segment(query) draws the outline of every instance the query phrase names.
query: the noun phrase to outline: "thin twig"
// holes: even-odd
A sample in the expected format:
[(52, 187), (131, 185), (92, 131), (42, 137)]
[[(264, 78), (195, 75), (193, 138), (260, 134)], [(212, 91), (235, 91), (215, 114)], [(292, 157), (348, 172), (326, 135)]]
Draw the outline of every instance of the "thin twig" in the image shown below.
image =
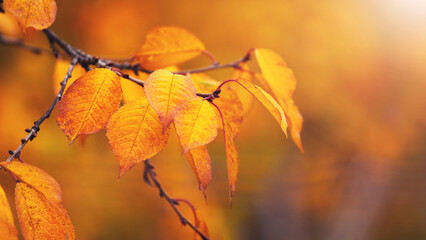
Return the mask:
[(22, 39), (17, 39), (5, 36), (0, 33), (0, 43), (7, 45), (12, 45), (16, 46), (21, 47), (30, 51), (35, 54), (40, 54), (43, 52), (50, 52), (50, 50), (49, 49), (32, 46), (27, 44), (22, 41)]
[[(111, 60), (93, 56), (79, 49), (78, 50), (55, 34), (52, 30), (48, 29), (43, 30), (50, 42), (52, 41), (57, 43), (67, 54), (73, 58), (77, 58), (79, 63), (83, 66), (86, 65), (95, 65), (98, 67), (112, 67), (117, 68), (121, 70), (132, 70), (136, 74), (139, 72), (152, 73), (152, 70), (142, 68), (139, 64), (121, 63), (116, 62)], [(179, 74), (186, 74), (204, 72), (224, 68), (239, 68), (239, 63), (245, 62), (249, 60), (252, 49), (250, 49), (246, 55), (242, 58), (230, 63), (223, 64), (219, 64), (214, 60), (213, 64), (209, 66), (188, 70), (177, 71), (172, 73)]]
[(148, 159), (144, 161), (145, 166), (144, 173), (144, 179), (148, 184), (152, 185), (151, 180), (150, 182), (151, 179), (154, 184), (154, 185), (159, 191), (160, 197), (164, 197), (169, 204), (178, 216), (182, 224), (190, 226), (203, 240), (208, 240), (210, 239), (206, 236), (196, 227), (189, 221), (187, 219), (179, 210), (176, 206), (177, 204), (178, 206), (178, 201), (177, 201), (169, 196), (158, 180), (156, 174), (154, 170), (154, 166), (149, 162), (149, 159)]
[(61, 100), (63, 92), (64, 92), (66, 84), (69, 78), (71, 78), (72, 72), (77, 63), (77, 59), (75, 57), (71, 62), (66, 75), (61, 83), (61, 88), (58, 94), (49, 108), (44, 114), (41, 118), (34, 122), (34, 126), (30, 129), (28, 129), (24, 130), (28, 133), (25, 138), (21, 139), (21, 143), (19, 147), (14, 151), (9, 151), (10, 155), (8, 159), (5, 161), (9, 162), (13, 160), (15, 158), (20, 160), (20, 156), (21, 152), (24, 147), (28, 142), (33, 140), (37, 135), (37, 134), (40, 129), (40, 125), (48, 118), (49, 118), (53, 110), (59, 101)]

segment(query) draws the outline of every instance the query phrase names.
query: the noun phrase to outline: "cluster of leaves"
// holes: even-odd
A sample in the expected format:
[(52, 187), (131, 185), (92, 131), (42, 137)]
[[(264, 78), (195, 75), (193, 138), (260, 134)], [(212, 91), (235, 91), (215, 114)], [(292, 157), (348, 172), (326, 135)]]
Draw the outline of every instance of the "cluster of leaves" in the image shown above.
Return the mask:
[[(162, 68), (176, 69), (175, 65), (201, 54), (204, 50), (202, 43), (194, 36), (185, 30), (177, 27), (157, 27), (149, 33), (139, 53), (134, 57), (144, 69), (159, 69), (149, 74), (139, 74), (139, 79), (143, 78), (143, 91), (138, 92), (130, 86), (123, 87), (121, 77), (129, 74), (117, 69), (96, 68), (75, 79), (67, 89), (60, 104), (57, 120), (60, 127), (72, 143), (78, 136), (91, 134), (105, 128), (109, 142), (120, 166), (119, 177), (142, 160), (151, 158), (160, 152), (166, 144), (169, 137), (170, 126), (174, 126), (183, 150), (190, 163), (199, 182), (200, 189), (204, 191), (211, 179), (210, 159), (206, 146), (216, 138), (219, 129), (223, 129), (228, 167), (230, 193), (232, 197), (235, 188), (238, 169), (238, 158), (233, 139), (237, 136), (244, 115), (250, 107), (253, 96), (263, 104), (278, 122), (286, 135), (287, 129), (287, 122), (291, 122), (293, 139), (301, 148), (300, 139), (301, 117), (291, 97), (295, 84), (294, 76), (280, 56), (267, 49), (254, 49), (249, 52), (255, 54), (263, 74), (256, 74), (264, 86), (271, 90), (275, 98), (251, 81), (254, 73), (250, 71), (246, 62), (242, 62), (237, 65), (232, 78), (223, 82), (219, 82), (202, 73), (181, 75)], [(123, 95), (126, 103), (119, 108)], [(139, 89), (142, 87), (135, 84), (132, 86)]]
[[(218, 68), (219, 64), (214, 62), (212, 66), (196, 71), (179, 71), (178, 65), (202, 54), (211, 55), (200, 40), (187, 30), (177, 27), (166, 26), (152, 29), (147, 35), (140, 49), (132, 58), (132, 70), (104, 65), (100, 67), (96, 63), (73, 67), (73, 77), (69, 79), (62, 97), (59, 83), (66, 84), (62, 79), (67, 73), (70, 63), (66, 60), (59, 58), (55, 66), (54, 81), (56, 90), (60, 99), (57, 120), (59, 126), (73, 144), (78, 136), (92, 134), (105, 129), (111, 147), (120, 166), (119, 177), (139, 162), (152, 158), (162, 150), (168, 141), (170, 128), (174, 127), (180, 141), (183, 153), (188, 160), (199, 183), (199, 188), (204, 192), (211, 179), (211, 160), (206, 146), (216, 138), (219, 129), (223, 130), (228, 170), (229, 186), (231, 199), (235, 190), (239, 165), (237, 149), (233, 139), (238, 135), (244, 115), (250, 108), (253, 97), (263, 104), (276, 120), (285, 134), (289, 125), (292, 138), (298, 147), (303, 151), (300, 136), (303, 119), (292, 98), (297, 83), (293, 73), (280, 56), (268, 49), (251, 49), (244, 58), (232, 64), (221, 66), (234, 67), (234, 72), (230, 79), (222, 82), (215, 80), (201, 72)], [(58, 183), (46, 173), (36, 167), (16, 161), (0, 163), (0, 167), (11, 173), (18, 182), (16, 186), (16, 206), (23, 234), (26, 239), (52, 237), (51, 233), (58, 234), (57, 238), (74, 239), (74, 230), (67, 214), (61, 203), (61, 191)], [(30, 27), (45, 29), (53, 23), (56, 13), (56, 3), (52, 0), (4, 0), (4, 7), (6, 11), (15, 15), (23, 29)], [(16, 239), (16, 234), (7, 200), (0, 188), (1, 219), (0, 226), (2, 232), (8, 233), (9, 239)], [(254, 56), (261, 71), (257, 73), (250, 70), (247, 62)], [(197, 227), (205, 228), (205, 223), (195, 216)], [(264, 88), (252, 83), (255, 76)]]
[[(0, 162), (0, 166), (9, 172), (15, 178), (17, 182), (15, 190), (15, 203), (22, 234), (25, 239), (75, 239), (74, 229), (70, 219), (65, 209), (62, 204), (62, 194), (60, 186), (55, 179), (41, 169), (28, 164), (16, 161), (10, 162)], [(0, 228), (1, 238), (7, 240), (14, 240), (18, 239), (17, 234), (9, 204), (3, 189), (0, 185)]]

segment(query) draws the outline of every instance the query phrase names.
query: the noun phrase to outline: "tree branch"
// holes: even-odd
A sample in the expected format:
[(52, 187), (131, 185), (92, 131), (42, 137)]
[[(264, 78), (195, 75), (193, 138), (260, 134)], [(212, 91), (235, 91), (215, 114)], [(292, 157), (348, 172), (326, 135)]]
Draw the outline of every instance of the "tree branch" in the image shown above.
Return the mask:
[[(164, 197), (169, 204), (175, 212), (183, 225), (187, 225), (193, 229), (203, 240), (208, 240), (210, 239), (206, 236), (196, 227), (189, 221), (187, 219), (179, 210), (179, 209), (175, 206), (179, 204), (178, 201), (170, 197), (160, 183), (157, 178), (156, 174), (154, 170), (154, 166), (150, 163), (149, 158), (144, 161), (145, 170), (144, 168), (144, 180), (151, 186), (153, 181), (155, 187), (159, 190), (160, 197)], [(182, 201), (181, 199), (178, 200)]]
[[(73, 46), (66, 42), (58, 36), (50, 29), (44, 29), (43, 31), (46, 35), (50, 42), (56, 42), (67, 54), (73, 58), (77, 58), (79, 63), (83, 66), (86, 65), (95, 65), (98, 67), (112, 67), (117, 68), (121, 70), (131, 70), (137, 74), (140, 72), (151, 73), (154, 71), (142, 68), (139, 64), (131, 64), (127, 62), (123, 63), (116, 62), (111, 60), (97, 57), (95, 57), (79, 49), (74, 48)], [(244, 57), (233, 62), (224, 64), (219, 64), (214, 60), (213, 64), (209, 66), (188, 70), (177, 71), (172, 73), (179, 74), (185, 74), (196, 73), (214, 70), (224, 68), (239, 68), (240, 63), (248, 61), (250, 58), (251, 48)]]
[[(11, 161), (15, 158), (21, 160), (20, 155), (22, 150), (28, 142), (33, 140), (37, 135), (40, 130), (40, 126), (51, 114), (53, 110), (61, 99), (65, 89), (66, 84), (70, 77), (75, 66), (79, 64), (89, 72), (91, 64), (101, 68), (108, 68), (114, 71), (120, 76), (136, 83), (143, 87), (145, 82), (130, 76), (120, 71), (125, 69), (132, 70), (136, 75), (140, 72), (151, 73), (154, 71), (142, 68), (139, 64), (130, 64), (129, 62), (121, 63), (107, 59), (96, 57), (74, 47), (62, 39), (49, 29), (44, 29), (43, 31), (49, 42), (51, 50), (31, 46), (24, 43), (20, 40), (5, 38), (0, 33), (0, 43), (19, 46), (38, 54), (44, 51), (52, 52), (57, 57), (59, 52), (56, 44), (69, 55), (72, 59), (66, 75), (61, 83), (61, 88), (58, 94), (49, 108), (41, 118), (36, 121), (31, 129), (26, 129), (27, 136), (21, 140), (21, 144), (15, 151), (9, 150), (10, 157), (5, 161)], [(144, 161), (145, 165), (144, 178), (147, 183), (152, 185), (151, 180), (159, 192), (161, 197), (164, 197), (175, 212), (183, 225), (187, 225), (204, 240), (210, 239), (205, 235), (186, 218), (176, 207), (181, 199), (176, 200), (170, 197), (164, 189), (158, 180), (154, 168), (148, 159)], [(231, 63), (221, 64), (217, 63), (213, 56), (210, 56), (213, 62), (212, 65), (200, 68), (190, 70), (186, 70), (174, 72), (176, 74), (186, 74), (203, 72), (223, 68), (239, 68), (239, 64), (250, 59), (250, 50), (244, 57)], [(197, 95), (211, 102), (215, 98), (219, 98), (220, 88), (211, 93), (197, 93)]]
[(72, 72), (77, 63), (77, 59), (73, 58), (71, 62), (66, 75), (61, 83), (61, 88), (58, 94), (49, 108), (44, 114), (41, 118), (34, 122), (33, 128), (24, 130), (28, 133), (25, 138), (21, 139), (21, 144), (15, 151), (9, 150), (10, 157), (5, 161), (9, 162), (13, 160), (15, 158), (20, 160), (21, 162), (20, 155), (22, 150), (27, 143), (35, 138), (40, 130), (40, 125), (48, 118), (49, 118), (53, 110), (57, 104), (61, 99), (67, 82), (70, 77), (71, 79)]
[[(49, 29), (44, 29), (43, 31), (48, 39), (52, 53), (57, 57), (59, 52), (55, 45), (56, 43), (62, 49), (72, 58), (77, 60), (80, 65), (88, 71), (91, 71), (90, 65), (95, 65), (101, 68), (109, 68), (116, 72), (119, 76), (129, 80), (143, 87), (145, 82), (136, 78), (130, 76), (120, 71), (113, 69), (124, 70), (124, 69), (131, 70), (136, 74), (140, 72), (151, 73), (154, 71), (142, 68), (139, 64), (131, 64), (127, 62), (123, 63), (119, 63), (111, 60), (93, 56), (81, 50), (74, 47), (65, 41)], [(207, 54), (213, 60), (213, 64), (209, 66), (189, 70), (185, 70), (173, 72), (175, 74), (180, 74), (184, 75), (187, 74), (204, 72), (224, 68), (239, 68), (239, 64), (249, 60), (252, 49), (250, 49), (244, 57), (233, 62), (223, 64), (219, 64), (210, 53), (206, 51), (204, 54)], [(7, 44), (17, 45), (32, 51), (35, 53), (39, 53), (42, 51), (49, 51), (51, 50), (33, 47), (22, 43), (22, 40), (15, 40), (5, 39), (0, 33), (0, 42)], [(219, 92), (209, 93), (200, 93), (196, 92), (197, 96), (211, 100), (218, 97)]]

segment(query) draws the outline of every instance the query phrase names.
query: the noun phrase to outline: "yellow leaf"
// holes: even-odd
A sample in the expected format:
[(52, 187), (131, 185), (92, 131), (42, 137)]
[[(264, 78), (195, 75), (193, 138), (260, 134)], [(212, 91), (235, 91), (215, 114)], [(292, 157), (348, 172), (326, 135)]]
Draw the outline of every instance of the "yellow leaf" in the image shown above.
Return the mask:
[(263, 74), (270, 88), (277, 97), (278, 98), (282, 98), (285, 100), (291, 98), (296, 87), (296, 79), (291, 69), (287, 67), (287, 65), (283, 59), (279, 55), (272, 51), (267, 49), (256, 49), (255, 52), (258, 63)]
[(12, 13), (17, 19), (19, 24), (24, 28), (32, 27), (38, 30), (47, 29), (55, 20), (57, 8), (55, 0), (4, 0), (4, 9), (8, 12)]
[(279, 104), (273, 99), (273, 97), (263, 90), (263, 89), (249, 81), (245, 79), (240, 79), (238, 80), (234, 81), (238, 83), (254, 96), (257, 100), (261, 102), (272, 115), (280, 125), (281, 128), (283, 132), (287, 135), (287, 122), (283, 110)]
[(15, 202), (19, 221), (23, 237), (26, 239), (67, 239), (71, 240), (75, 238), (74, 228), (66, 211), (61, 204), (56, 204), (48, 200), (45, 195), (41, 193), (28, 184), (20, 182), (16, 184), (15, 195)]
[(4, 240), (18, 240), (17, 233), (17, 231), (14, 225), (14, 222), (12, 213), (7, 198), (3, 189), (1, 185), (0, 186), (0, 231), (1, 239)]
[(68, 137), (71, 143), (80, 135), (91, 134), (103, 129), (114, 112), (118, 109), (121, 99), (122, 91), (120, 85), (120, 78), (111, 70), (98, 68), (88, 72), (73, 83), (64, 95), (62, 100), (59, 104), (59, 111), (57, 117), (57, 121), (61, 129)]
[[(60, 92), (61, 87), (60, 83), (62, 82), (64, 78), (67, 73), (70, 63), (70, 61), (63, 59), (59, 57), (56, 61), (55, 64), (53, 74), (53, 84), (54, 94), (56, 95)], [(64, 93), (65, 93), (69, 86), (77, 79), (86, 73), (86, 71), (80, 65), (76, 65), (73, 70), (72, 75), (72, 76), (67, 82)]]
[(214, 100), (217, 106), (221, 109), (223, 114), (225, 118), (229, 123), (232, 130), (233, 136), (236, 137), (240, 131), (240, 127), (243, 120), (244, 110), (242, 102), (239, 99), (238, 94), (236, 90), (238, 88), (234, 88), (235, 85), (226, 85), (221, 88), (222, 90), (220, 97)]
[(190, 32), (180, 27), (168, 26), (161, 26), (163, 27), (158, 27), (151, 30), (147, 34), (140, 50), (135, 56), (142, 68), (153, 70), (182, 63), (195, 57), (202, 53), (205, 48), (202, 42)]
[[(238, 94), (241, 92), (243, 94), (249, 94), (252, 99), (251, 94), (246, 91), (239, 86), (235, 85), (225, 84), (221, 89), (220, 97), (214, 100), (215, 104), (221, 109), (224, 116), (229, 122), (233, 131), (234, 137), (238, 134), (240, 130), (240, 126), (242, 122), (244, 113), (243, 103), (241, 102)], [(207, 75), (200, 73), (191, 74), (191, 78), (194, 82), (199, 92), (208, 93), (215, 91), (221, 82), (216, 81), (211, 78)], [(218, 115), (217, 119), (219, 123), (219, 127), (221, 128), (221, 119), (219, 115)]]
[(4, 168), (11, 173), (17, 177), (19, 181), (26, 183), (45, 195), (49, 200), (55, 203), (60, 203), (62, 200), (62, 195), (61, 188), (58, 182), (52, 177), (49, 174), (38, 168), (29, 164), (23, 163), (16, 161), (9, 162), (0, 162), (0, 166)]
[(199, 184), (199, 188), (201, 191), (205, 191), (207, 187), (211, 180), (211, 160), (206, 146), (199, 146), (201, 147), (194, 148), (187, 152), (185, 155), (196, 177)]
[(107, 128), (107, 135), (111, 147), (115, 155), (120, 166), (119, 176), (122, 176), (125, 172), (138, 163), (144, 160), (152, 157), (162, 150), (166, 144), (168, 139), (169, 133), (168, 129), (163, 133), (162, 125), (157, 114), (144, 97), (142, 97), (124, 105), (112, 116)]
[(205, 145), (209, 143), (214, 140), (217, 135), (217, 130), (218, 126), (217, 122), (215, 109), (213, 107), (209, 102), (200, 98), (196, 98), (188, 102), (184, 105), (179, 110), (175, 116), (174, 120), (174, 124), (181, 143), (183, 149), (185, 153), (194, 148)]
[(289, 126), (293, 141), (303, 153), (303, 147), (301, 142), (300, 133), (302, 130), (303, 122), (303, 118), (295, 104), (292, 98), (293, 93), (296, 87), (296, 79), (292, 71), (281, 57), (273, 51), (266, 49), (256, 49), (255, 52), (258, 63), (263, 74), (264, 78), (260, 78), (263, 85), (270, 90), (284, 110)]
[(150, 104), (157, 113), (162, 123), (164, 129), (166, 129), (173, 120), (177, 110), (185, 103), (192, 99), (197, 97), (195, 87), (190, 78), (182, 75), (172, 73), (166, 70), (157, 70), (149, 76), (145, 83), (144, 89), (147, 98)]
[[(236, 91), (238, 98), (242, 105), (243, 111), (244, 114), (248, 112), (248, 111), (251, 107), (253, 102), (253, 96), (249, 93), (240, 87), (236, 85), (229, 85), (229, 87)], [(250, 70), (247, 63), (243, 62), (239, 64), (239, 68), (235, 69), (235, 70), (231, 78), (232, 79), (237, 79), (235, 80), (241, 79), (245, 79), (248, 81), (252, 82), (252, 74), (253, 74)]]
[(228, 175), (229, 188), (230, 194), (230, 201), (232, 201), (232, 198), (236, 188), (236, 184), (238, 177), (239, 165), (238, 152), (236, 146), (234, 142), (234, 134), (232, 133), (232, 129), (229, 123), (226, 119), (222, 117), (223, 131), (223, 133), (225, 141), (225, 147), (227, 163)]
[(290, 99), (286, 104), (287, 108), (286, 109), (286, 114), (287, 120), (290, 124), (290, 130), (292, 138), (297, 147), (298, 147), (303, 154), (304, 151), (303, 146), (301, 141), (300, 132), (302, 131), (303, 123), (303, 118), (297, 107), (292, 99)]
[[(123, 103), (127, 103), (133, 100), (140, 98), (141, 96), (145, 97), (145, 93), (143, 87), (127, 79), (123, 78), (121, 78), (121, 86), (123, 93)], [(123, 70), (123, 73), (129, 74), (129, 76), (131, 76), (142, 81), (146, 81), (147, 77), (148, 78), (149, 74), (140, 71), (138, 75), (134, 74), (134, 72), (129, 70)], [(171, 71), (178, 71), (178, 68), (175, 66), (171, 66), (166, 68), (166, 70)]]

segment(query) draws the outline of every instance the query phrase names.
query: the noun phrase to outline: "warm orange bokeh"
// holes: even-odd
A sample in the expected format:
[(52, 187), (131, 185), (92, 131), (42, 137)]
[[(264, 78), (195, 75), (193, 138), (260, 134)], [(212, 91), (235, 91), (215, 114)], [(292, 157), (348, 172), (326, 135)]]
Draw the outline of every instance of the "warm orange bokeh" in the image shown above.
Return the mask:
[[(57, 19), (51, 28), (65, 40), (90, 53), (120, 60), (139, 51), (147, 30), (160, 25), (175, 25), (190, 30), (222, 64), (242, 58), (251, 47), (265, 47), (278, 53), (295, 73), (298, 82), (293, 97), (304, 118), (304, 124), (301, 136), (305, 153), (301, 154), (294, 143), (285, 137), (276, 121), (257, 100), (245, 117), (236, 140), (240, 162), (239, 177), (231, 211), (229, 207), (228, 184), (223, 136), (219, 135), (208, 147), (212, 163), (212, 180), (206, 191), (207, 203), (198, 188), (198, 182), (185, 158), (175, 133), (171, 131), (169, 141), (164, 150), (152, 160), (160, 180), (171, 196), (186, 199), (193, 203), (206, 221), (211, 239), (426, 239), (425, 221), (426, 123), (425, 104), (426, 80), (426, 26), (425, 3), (418, 0), (360, 1), (299, 1), (277, 0), (253, 1), (158, 1), (154, 2), (98, 0), (94, 1), (58, 1)], [(117, 181), (118, 166), (104, 131), (70, 145), (55, 121), (57, 109), (43, 125), (37, 138), (26, 146), (22, 154), (23, 160), (43, 169), (54, 177), (62, 187), (64, 204), (74, 225), (78, 239), (191, 239), (194, 233), (187, 227), (181, 226), (175, 214), (157, 192), (142, 181), (142, 164), (137, 165)], [(0, 45), (0, 156), (3, 162), (8, 156), (7, 150), (16, 148), (25, 134), (24, 129), (30, 127), (47, 109), (54, 97), (52, 87), (55, 58), (49, 54), (36, 55), (17, 47)], [(14, 210), (13, 195), (15, 184), (10, 175), (1, 171), (0, 181)], [(27, 29), (24, 42), (48, 48), (48, 44), (43, 34)], [(221, 81), (231, 78), (233, 69), (206, 72), (215, 79)], [(192, 68), (211, 64), (207, 56), (201, 56), (182, 66)], [(193, 221), (191, 210), (181, 203), (180, 209)], [(9, 19), (7, 25), (0, 26), (13, 34), (13, 24)], [(257, 70), (256, 62), (251, 60), (250, 69)]]

